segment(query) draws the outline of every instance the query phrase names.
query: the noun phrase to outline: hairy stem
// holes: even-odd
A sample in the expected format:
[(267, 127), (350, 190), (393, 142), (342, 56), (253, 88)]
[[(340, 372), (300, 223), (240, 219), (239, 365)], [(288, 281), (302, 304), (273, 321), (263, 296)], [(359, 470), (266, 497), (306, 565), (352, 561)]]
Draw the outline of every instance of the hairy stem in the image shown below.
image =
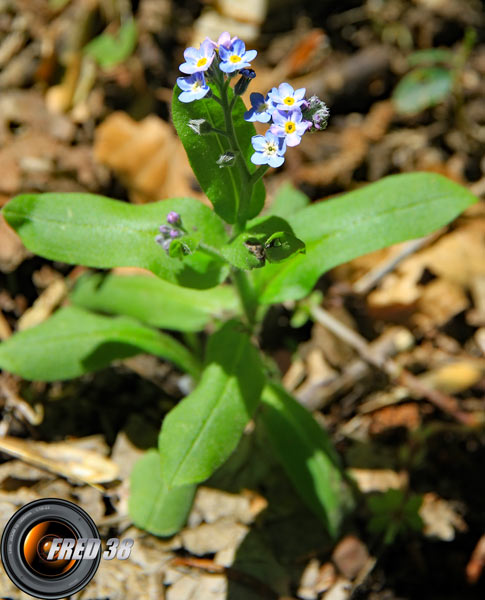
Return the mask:
[(235, 268), (234, 268), (231, 273), (234, 284), (237, 290), (246, 319), (252, 331), (256, 323), (256, 316), (258, 305), (258, 300), (254, 288), (249, 279), (245, 271)]

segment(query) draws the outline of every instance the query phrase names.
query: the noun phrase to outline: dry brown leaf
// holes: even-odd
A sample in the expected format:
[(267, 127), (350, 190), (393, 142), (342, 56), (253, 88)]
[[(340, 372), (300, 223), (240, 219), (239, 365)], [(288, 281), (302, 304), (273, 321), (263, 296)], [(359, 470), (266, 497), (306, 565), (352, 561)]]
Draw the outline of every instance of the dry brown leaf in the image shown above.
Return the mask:
[(354, 579), (364, 567), (370, 558), (366, 545), (354, 535), (347, 535), (338, 543), (333, 552), (332, 559), (342, 575), (348, 579)]
[(406, 471), (397, 472), (389, 469), (374, 469), (352, 468), (348, 472), (356, 482), (359, 489), (362, 493), (377, 492), (384, 492), (390, 489), (403, 489), (408, 485), (409, 477)]
[(21, 240), (7, 224), (4, 219), (3, 215), (0, 215), (0, 271), (7, 273), (14, 271), (21, 262), (31, 254), (24, 246)]
[(470, 584), (474, 584), (478, 582), (485, 567), (485, 534), (479, 540), (477, 544), (467, 565), (466, 569), (467, 579)]
[(213, 523), (205, 523), (193, 528), (186, 528), (180, 534), (184, 548), (193, 554), (200, 556), (215, 553), (230, 547), (236, 547), (247, 534), (249, 530), (247, 526), (236, 522), (232, 517), (227, 517), (219, 520)]
[[(424, 249), (400, 263), (394, 272), (385, 277), (378, 288), (368, 296), (369, 306), (373, 314), (380, 314), (394, 306), (403, 306), (411, 307), (427, 292), (429, 296), (423, 299), (423, 304), (420, 308), (428, 311), (428, 316), (432, 316), (434, 322), (441, 323), (469, 305), (460, 287), (470, 288), (476, 277), (485, 275), (485, 218), (476, 218), (444, 236), (433, 245)], [(426, 286), (419, 283), (426, 268), (434, 274), (446, 280), (446, 284), (434, 281)], [(440, 311), (434, 311), (434, 306), (427, 307), (431, 302), (438, 301), (442, 294), (444, 299), (440, 302)]]
[(254, 492), (247, 491), (240, 494), (232, 494), (221, 490), (203, 487), (199, 487), (197, 492), (189, 519), (189, 526), (194, 527), (203, 522), (209, 523), (213, 523), (222, 518), (231, 517), (235, 520), (241, 523), (246, 524), (252, 523), (255, 519), (258, 513), (267, 508), (267, 501), (262, 497)]
[(145, 203), (176, 196), (192, 196), (201, 197), (201, 194), (196, 194), (191, 186), (194, 180), (183, 146), (170, 125), (153, 114), (138, 122), (134, 121), (130, 116), (122, 112), (114, 112), (97, 129), (94, 150), (96, 159), (113, 170), (122, 180), (128, 189), (132, 202)]
[(417, 315), (412, 319), (424, 330), (443, 326), (455, 316), (469, 307), (469, 300), (462, 286), (447, 279), (441, 278), (433, 281), (428, 284), (424, 288), (417, 304)]
[(421, 423), (421, 419), (418, 404), (409, 402), (395, 406), (388, 406), (372, 413), (372, 419), (369, 432), (375, 436), (389, 429), (399, 427), (404, 427), (410, 430), (416, 429)]
[(7, 436), (0, 439), (0, 451), (20, 459), (28, 463), (70, 479), (89, 484), (97, 484), (116, 480), (119, 471), (118, 467), (112, 460), (92, 451), (80, 448), (68, 442), (44, 443)]
[(460, 514), (454, 509), (451, 503), (438, 496), (435, 493), (431, 492), (424, 495), (422, 504), (419, 510), (419, 514), (424, 524), (423, 533), (428, 537), (434, 537), (444, 541), (452, 541), (455, 536), (455, 530), (463, 532), (467, 530), (467, 526)]
[(465, 360), (454, 362), (440, 367), (421, 375), (419, 378), (431, 387), (447, 394), (456, 394), (464, 391), (477, 384), (485, 374), (485, 361), (475, 360)]

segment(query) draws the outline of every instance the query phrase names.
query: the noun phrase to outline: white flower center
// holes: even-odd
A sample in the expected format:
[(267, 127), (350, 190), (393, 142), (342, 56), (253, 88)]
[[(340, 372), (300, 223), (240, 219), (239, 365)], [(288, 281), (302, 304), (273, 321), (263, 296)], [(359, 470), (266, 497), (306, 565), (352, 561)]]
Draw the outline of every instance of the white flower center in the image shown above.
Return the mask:
[(267, 103), (263, 102), (256, 108), (258, 114), (265, 112), (267, 109)]
[(266, 145), (265, 153), (268, 155), (273, 155), (277, 153), (277, 148), (273, 142), (268, 142)]

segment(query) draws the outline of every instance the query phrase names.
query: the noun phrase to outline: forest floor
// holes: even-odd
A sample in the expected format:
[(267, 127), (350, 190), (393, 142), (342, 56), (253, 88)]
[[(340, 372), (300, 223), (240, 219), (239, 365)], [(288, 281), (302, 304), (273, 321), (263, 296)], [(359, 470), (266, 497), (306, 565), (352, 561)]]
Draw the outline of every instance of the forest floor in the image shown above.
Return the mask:
[[(257, 432), (246, 431), (237, 453), (199, 491), (186, 528), (171, 539), (159, 539), (131, 526), (127, 510), (130, 469), (143, 450), (154, 446), (162, 416), (184, 395), (179, 372), (156, 358), (140, 356), (69, 382), (28, 382), (0, 372), (0, 527), (22, 505), (40, 497), (58, 497), (76, 501), (94, 518), (103, 536), (134, 537), (136, 546), (129, 562), (104, 561), (92, 583), (76, 599), (239, 600), (266, 598), (345, 600), (465, 600), (485, 597), (485, 371), (485, 208), (479, 201), (452, 224), (428, 238), (379, 251), (333, 269), (318, 282), (322, 319), (298, 321), (293, 304), (271, 308), (265, 320), (261, 342), (282, 371), (284, 384), (326, 427), (363, 496), (339, 541), (332, 541), (300, 500)], [(98, 193), (128, 202), (144, 203), (174, 196), (194, 196), (204, 200), (170, 121), (171, 93), (185, 47), (228, 30), (258, 50), (253, 90), (264, 91), (285, 80), (325, 99), (332, 113), (327, 130), (306, 139), (287, 156), (285, 166), (267, 177), (268, 205), (279, 186), (288, 181), (316, 201), (365, 185), (389, 174), (416, 171), (437, 172), (463, 184), (482, 199), (485, 195), (485, 12), (480, 0), (377, 0), (337, 2), (148, 0), (111, 2), (107, 0), (0, 0), (0, 208), (15, 194), (32, 191)], [(68, 291), (81, 269), (32, 256), (2, 219), (0, 223), (0, 341), (15, 331), (41, 322), (68, 299)], [(453, 72), (453, 84), (434, 106), (425, 107), (436, 89), (412, 90), (401, 102), (423, 104), (423, 109), (404, 113), (391, 97), (398, 83), (411, 69), (410, 54), (429, 48), (450, 49), (457, 61), (439, 66)], [(133, 10), (138, 40), (113, 67), (86, 55), (85, 45), (106, 30), (114, 35)], [(400, 531), (386, 539), (369, 524), (372, 492), (383, 492), (383, 510)], [(407, 370), (411, 377), (397, 381), (368, 361), (372, 352)], [(330, 326), (337, 321), (364, 337), (364, 349), (356, 349)], [(27, 598), (1, 573), (0, 598)], [(105, 486), (92, 485), (105, 470), (108, 478), (115, 468), (116, 476)], [(412, 527), (414, 513), (418, 514), (424, 527)], [(70, 455), (82, 456), (81, 466)]]

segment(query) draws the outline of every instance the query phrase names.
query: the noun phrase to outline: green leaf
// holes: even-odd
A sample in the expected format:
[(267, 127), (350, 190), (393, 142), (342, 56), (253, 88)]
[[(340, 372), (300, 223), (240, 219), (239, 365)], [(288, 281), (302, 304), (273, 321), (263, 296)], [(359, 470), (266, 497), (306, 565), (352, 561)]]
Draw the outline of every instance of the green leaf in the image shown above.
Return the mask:
[(266, 256), (269, 262), (274, 263), (282, 262), (283, 261), (298, 253), (305, 251), (305, 244), (292, 233), (287, 231), (283, 231), (281, 232), (276, 232), (268, 238), (265, 244), (266, 252)]
[(182, 260), (170, 258), (155, 241), (159, 226), (165, 222), (168, 212), (173, 211), (181, 214), (184, 227), (190, 235), (209, 246), (216, 248), (224, 243), (227, 239), (223, 224), (210, 208), (193, 199), (185, 198), (174, 199), (143, 205), (134, 205), (91, 194), (71, 193), (62, 194), (46, 193), (20, 195), (10, 201), (3, 210), (3, 214), (9, 225), (15, 229), (28, 249), (44, 257), (73, 264), (104, 268), (119, 266), (136, 266), (146, 268), (167, 281), (189, 287), (201, 288), (214, 287), (227, 276), (227, 269), (222, 260), (200, 250)]
[(304, 243), (295, 236), (291, 227), (288, 222), (280, 217), (272, 215), (254, 219), (247, 230), (237, 236), (228, 244), (222, 247), (221, 251), (223, 255), (230, 263), (239, 268), (247, 270), (262, 267), (265, 263), (266, 258), (271, 262), (280, 262), (297, 253), (304, 251)]
[(136, 46), (138, 36), (136, 23), (132, 18), (121, 26), (116, 36), (106, 33), (100, 35), (87, 44), (84, 48), (84, 53), (92, 58), (104, 69), (108, 69), (121, 63), (132, 54)]
[[(189, 103), (182, 103), (177, 99), (181, 91), (177, 86), (174, 90), (172, 106), (172, 116), (175, 127), (187, 153), (192, 168), (202, 188), (212, 203), (217, 214), (229, 223), (235, 223), (242, 196), (243, 182), (238, 166), (220, 168), (216, 161), (230, 149), (227, 136), (215, 133), (204, 135), (198, 135), (187, 125), (191, 119), (206, 119), (213, 127), (224, 130), (225, 126), (222, 107), (209, 97)], [(243, 156), (251, 172), (255, 170), (249, 159), (254, 152), (250, 138), (257, 133), (253, 125), (243, 119), (246, 108), (242, 100), (238, 97), (232, 112), (235, 130)], [(264, 185), (260, 179), (255, 186), (246, 219), (258, 215), (264, 203), (265, 193)], [(233, 96), (231, 88), (229, 90), (229, 99)]]
[(182, 528), (186, 521), (191, 508), (196, 489), (196, 485), (189, 485), (168, 489), (162, 477), (160, 455), (157, 450), (151, 449), (135, 464), (131, 474), (131, 491), (129, 501), (129, 513), (135, 525), (155, 535), (164, 536), (170, 536), (176, 533)]
[(428, 173), (413, 173), (386, 177), (380, 181), (334, 199), (313, 204), (295, 214), (291, 222), (295, 235), (306, 244), (306, 254), (297, 254), (281, 264), (269, 265), (252, 273), (262, 302), (267, 304), (302, 298), (310, 292), (320, 276), (331, 268), (364, 254), (396, 243), (426, 235), (448, 223), (470, 205), (476, 202), (476, 197), (465, 188), (440, 175)]
[(159, 449), (161, 454), (163, 478), (169, 487), (200, 482), (207, 478), (225, 461), (235, 448), (259, 401), (264, 379), (259, 353), (251, 343), (248, 335), (240, 330), (241, 325), (230, 321), (210, 338), (206, 360), (207, 364), (197, 388), (183, 400), (165, 417), (159, 440)]
[(83, 275), (77, 282), (70, 296), (72, 302), (79, 306), (93, 310), (107, 313), (128, 315), (148, 324), (161, 328), (182, 331), (200, 331), (213, 318), (222, 318), (227, 314), (239, 313), (239, 303), (233, 287), (228, 285), (220, 286), (207, 290), (195, 290), (170, 284), (158, 278), (143, 275), (123, 276), (111, 274), (105, 275), (97, 273)]
[(261, 408), (262, 422), (277, 456), (282, 464), (300, 496), (322, 521), (331, 535), (336, 536), (343, 518), (350, 505), (349, 489), (345, 483), (343, 471), (337, 454), (326, 432), (319, 426), (310, 413), (282, 388), (270, 383), (263, 389)]
[(416, 69), (407, 74), (399, 83), (394, 90), (392, 96), (393, 101), (398, 112), (405, 114), (412, 114), (417, 113), (427, 108), (434, 106), (444, 100), (451, 93), (453, 85), (453, 72), (449, 69), (437, 67), (430, 67)]
[(118, 317), (114, 318), (96, 315), (78, 307), (66, 307), (59, 310), (48, 320), (35, 327), (18, 332), (0, 344), (0, 368), (19, 375), (30, 380), (53, 381), (73, 378), (105, 367), (116, 359), (126, 358), (144, 352), (148, 352), (169, 360), (195, 377), (199, 375), (199, 365), (189, 351), (173, 338), (140, 324), (128, 317)]
[(410, 54), (407, 58), (408, 63), (410, 66), (414, 66), (427, 63), (430, 64), (449, 63), (453, 60), (454, 52), (449, 49), (441, 48), (431, 48), (427, 49), (419, 50)]
[(297, 189), (290, 183), (284, 183), (278, 190), (267, 214), (278, 216), (286, 219), (290, 219), (299, 211), (306, 207), (309, 203), (309, 198), (304, 193)]

